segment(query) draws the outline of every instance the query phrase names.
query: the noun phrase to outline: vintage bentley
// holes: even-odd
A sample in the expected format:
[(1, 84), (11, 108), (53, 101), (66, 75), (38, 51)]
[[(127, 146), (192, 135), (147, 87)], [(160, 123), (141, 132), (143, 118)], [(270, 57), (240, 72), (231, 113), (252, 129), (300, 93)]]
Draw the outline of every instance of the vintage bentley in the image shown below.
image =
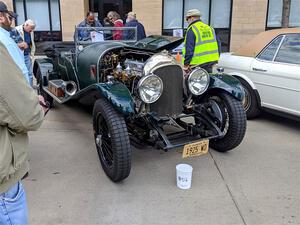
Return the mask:
[(117, 31), (106, 28), (92, 28), (91, 37), (80, 40), (75, 36), (74, 44), (57, 44), (45, 50), (46, 58), (37, 59), (34, 64), (34, 73), (38, 83), (38, 90), (52, 106), (53, 101), (61, 104), (73, 100), (78, 100), (81, 104), (93, 105), (93, 124), (95, 144), (101, 164), (106, 174), (112, 181), (117, 182), (128, 177), (131, 167), (131, 145), (141, 148), (148, 146), (165, 150), (183, 147), (183, 157), (194, 156), (207, 152), (208, 146), (220, 152), (225, 152), (235, 148), (242, 142), (246, 129), (246, 116), (241, 102), (244, 97), (243, 88), (237, 79), (220, 71), (211, 75), (202, 68), (196, 67), (188, 74), (184, 74), (182, 67), (172, 54), (172, 50), (182, 43), (182, 38), (162, 36), (150, 36), (139, 41), (134, 39), (126, 40), (114, 40), (113, 36)]

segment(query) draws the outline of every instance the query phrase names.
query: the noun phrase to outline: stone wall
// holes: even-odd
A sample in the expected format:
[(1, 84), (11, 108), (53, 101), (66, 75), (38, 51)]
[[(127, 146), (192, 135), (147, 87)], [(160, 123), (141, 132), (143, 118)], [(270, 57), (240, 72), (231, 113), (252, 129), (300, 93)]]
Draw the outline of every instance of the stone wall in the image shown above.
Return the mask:
[(234, 51), (238, 49), (242, 44), (248, 41), (256, 34), (260, 32), (265, 31), (267, 11), (267, 0), (234, 0), (233, 3), (232, 16), (231, 39), (230, 47), (230, 51)]
[(144, 25), (147, 36), (153, 34), (161, 34), (162, 28), (162, 0), (150, 0), (152, 1), (146, 0), (132, 0), (132, 9), (137, 15), (137, 19)]
[(62, 33), (63, 37), (63, 41), (68, 41), (73, 40), (74, 31), (75, 26), (81, 22), (85, 17), (86, 12), (89, 10), (88, 7), (88, 0), (62, 0), (64, 1), (60, 1), (61, 13)]

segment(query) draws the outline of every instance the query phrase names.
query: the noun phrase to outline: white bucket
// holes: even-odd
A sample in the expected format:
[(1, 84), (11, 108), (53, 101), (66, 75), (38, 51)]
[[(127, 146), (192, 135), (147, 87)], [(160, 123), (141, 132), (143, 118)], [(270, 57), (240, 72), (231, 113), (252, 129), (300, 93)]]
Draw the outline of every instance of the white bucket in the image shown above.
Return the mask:
[(181, 189), (187, 189), (191, 188), (192, 177), (192, 173), (193, 169), (192, 166), (191, 166), (187, 164), (179, 164), (177, 165), (176, 166), (176, 171), (177, 187)]

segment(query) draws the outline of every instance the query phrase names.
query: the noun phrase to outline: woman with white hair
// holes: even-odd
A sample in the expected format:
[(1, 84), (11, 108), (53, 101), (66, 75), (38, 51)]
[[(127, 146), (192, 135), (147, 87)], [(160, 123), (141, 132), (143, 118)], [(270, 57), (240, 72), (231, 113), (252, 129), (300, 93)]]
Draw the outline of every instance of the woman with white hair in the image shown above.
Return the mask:
[[(115, 11), (112, 11), (108, 12), (107, 16), (110, 21), (114, 24), (114, 27), (123, 27), (124, 25), (122, 20), (121, 19), (119, 14)], [(113, 40), (122, 40), (123, 38), (122, 30), (115, 30), (113, 33)]]
[(19, 33), (23, 40), (27, 43), (27, 47), (23, 50), (24, 52), (24, 57), (26, 66), (29, 72), (29, 78), (31, 87), (33, 84), (33, 77), (32, 66), (32, 62), (35, 52), (34, 33), (35, 26), (36, 26), (34, 21), (29, 19), (25, 21), (24, 24), (17, 26), (16, 29)]

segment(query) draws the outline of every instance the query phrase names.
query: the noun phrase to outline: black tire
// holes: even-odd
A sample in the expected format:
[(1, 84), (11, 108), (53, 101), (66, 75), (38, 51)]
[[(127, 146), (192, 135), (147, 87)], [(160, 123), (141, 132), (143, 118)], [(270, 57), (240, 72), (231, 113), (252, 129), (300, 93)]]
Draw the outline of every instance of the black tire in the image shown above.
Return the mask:
[(215, 118), (216, 118), (215, 123), (221, 130), (225, 134), (222, 138), (214, 139), (210, 140), (210, 146), (214, 149), (220, 152), (225, 152), (231, 150), (239, 145), (242, 141), (244, 137), (246, 130), (246, 115), (241, 102), (236, 99), (230, 95), (225, 93), (221, 93), (214, 96), (209, 97), (208, 100), (212, 106), (211, 111)]
[(36, 72), (35, 78), (36, 76), (37, 81), (38, 89), (37, 87), (38, 94), (43, 96), (45, 100), (45, 101), (49, 103), (50, 108), (53, 107), (53, 98), (43, 90), (42, 85), (43, 87), (42, 75), (40, 71), (40, 68), (38, 68)]
[(112, 181), (117, 182), (121, 181), (128, 177), (130, 173), (131, 167), (131, 149), (129, 137), (126, 124), (124, 119), (122, 115), (114, 109), (110, 103), (105, 99), (98, 99), (95, 103), (93, 111), (93, 122), (94, 134), (95, 142), (99, 158), (103, 169), (106, 174)]
[(247, 118), (250, 119), (254, 118), (260, 114), (260, 107), (256, 96), (254, 91), (250, 85), (244, 80), (243, 79), (239, 79), (244, 89), (245, 93), (245, 97), (243, 101), (243, 106), (246, 112)]

